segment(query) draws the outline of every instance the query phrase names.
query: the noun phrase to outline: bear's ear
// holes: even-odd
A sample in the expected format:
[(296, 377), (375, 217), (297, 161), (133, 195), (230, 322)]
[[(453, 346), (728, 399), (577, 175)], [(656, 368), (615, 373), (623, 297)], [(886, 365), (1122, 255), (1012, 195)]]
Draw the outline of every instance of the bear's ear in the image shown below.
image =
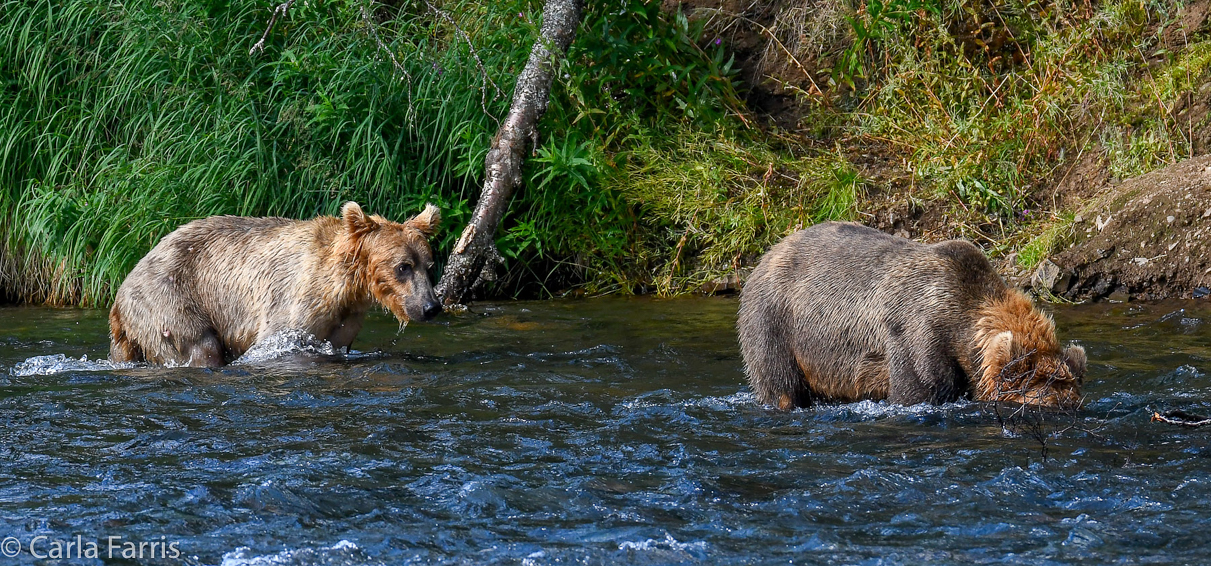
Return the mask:
[(349, 232), (355, 236), (359, 236), (376, 229), (380, 226), (374, 219), (364, 213), (360, 206), (356, 202), (350, 201), (344, 204), (341, 209), (342, 218)]
[(406, 222), (405, 224), (416, 229), (427, 237), (431, 237), (436, 231), (440, 223), (441, 217), (440, 210), (435, 206), (427, 203), (425, 209), (419, 214)]
[(1013, 359), (1014, 343), (1014, 334), (1010, 331), (1003, 331), (994, 336), (988, 343), (987, 349), (984, 354), (984, 359), (995, 361), (995, 367), (1002, 368), (1009, 364)]
[(1079, 383), (1082, 382), (1087, 368), (1087, 358), (1086, 353), (1083, 347), (1078, 345), (1069, 345), (1064, 352), (1064, 362), (1068, 367), (1073, 376)]
[(981, 367), (982, 375), (981, 382), (977, 387), (980, 392), (977, 396), (980, 400), (995, 400), (1000, 398), (1002, 385), (1007, 376), (1005, 372), (1012, 360), (1014, 335), (1009, 331), (1003, 331), (990, 337), (983, 342), (981, 349)]

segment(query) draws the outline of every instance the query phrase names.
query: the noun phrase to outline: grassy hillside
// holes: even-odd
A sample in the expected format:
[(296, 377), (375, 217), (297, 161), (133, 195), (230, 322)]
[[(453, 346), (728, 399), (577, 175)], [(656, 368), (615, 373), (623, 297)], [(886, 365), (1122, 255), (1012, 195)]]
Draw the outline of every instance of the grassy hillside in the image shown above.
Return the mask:
[[(534, 296), (578, 286), (588, 292), (685, 291), (750, 264), (760, 252), (792, 229), (828, 218), (873, 219), (888, 202), (941, 210), (952, 233), (983, 240), (995, 254), (1017, 252), (1025, 265), (1054, 247), (1079, 201), (1053, 197), (1065, 168), (1095, 153), (1118, 178), (1144, 172), (1194, 153), (1204, 128), (1211, 43), (1204, 21), (1172, 31), (1190, 12), (1178, 2), (1086, 4), (877, 2), (827, 4), (835, 20), (826, 41), (777, 42), (815, 89), (787, 80), (779, 87), (799, 111), (789, 127), (770, 127), (760, 110), (745, 104), (760, 85), (740, 80), (730, 22), (747, 17), (707, 5), (662, 12), (658, 2), (593, 2), (559, 79), (540, 139), (498, 241), (508, 270), (493, 292)], [(445, 219), (436, 255), (443, 256), (472, 208), (481, 180), (483, 158), (537, 30), (540, 2), (299, 2), (274, 28), (262, 53), (248, 53), (266, 28), (271, 4), (248, 0), (168, 1), (0, 0), (0, 284), (12, 299), (104, 306), (128, 270), (162, 236), (187, 220), (217, 214), (310, 216), (335, 213), (345, 199), (399, 220), (429, 202), (441, 205)], [(767, 30), (772, 38), (821, 23), (806, 16)], [(901, 169), (884, 178), (862, 156), (872, 152)], [(783, 12), (804, 6), (774, 2)]]

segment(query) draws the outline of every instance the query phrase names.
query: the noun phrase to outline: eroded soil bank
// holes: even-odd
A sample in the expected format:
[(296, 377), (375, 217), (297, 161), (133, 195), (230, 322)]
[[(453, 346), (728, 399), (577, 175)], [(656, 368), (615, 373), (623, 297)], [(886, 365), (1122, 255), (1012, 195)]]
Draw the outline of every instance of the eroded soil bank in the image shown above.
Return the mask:
[(1142, 299), (1151, 300), (1171, 297), (1200, 298), (1210, 295), (1211, 279), (1211, 156), (1204, 155), (1124, 182), (1108, 189), (1077, 215), (1072, 227), (1072, 245), (1053, 258), (1053, 265), (1060, 269), (1047, 273), (1052, 265), (1044, 262), (1036, 283), (1056, 294), (1071, 300), (1095, 300), (1108, 297), (1112, 300)]

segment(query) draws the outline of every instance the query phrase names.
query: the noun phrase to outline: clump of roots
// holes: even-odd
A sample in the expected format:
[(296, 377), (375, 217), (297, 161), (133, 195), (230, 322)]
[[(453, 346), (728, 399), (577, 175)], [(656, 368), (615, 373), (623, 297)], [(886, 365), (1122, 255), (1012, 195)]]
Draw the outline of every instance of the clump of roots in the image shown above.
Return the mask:
[(1046, 459), (1050, 439), (1057, 437), (1074, 428), (1079, 428), (1079, 410), (1085, 399), (1081, 397), (1074, 403), (1057, 404), (1039, 403), (1048, 392), (1067, 386), (1066, 379), (1052, 372), (1042, 375), (1039, 366), (1024, 363), (1035, 352), (1024, 352), (1002, 368), (995, 391), (990, 404), (998, 423), (1008, 434), (1033, 439), (1038, 443), (1041, 455)]

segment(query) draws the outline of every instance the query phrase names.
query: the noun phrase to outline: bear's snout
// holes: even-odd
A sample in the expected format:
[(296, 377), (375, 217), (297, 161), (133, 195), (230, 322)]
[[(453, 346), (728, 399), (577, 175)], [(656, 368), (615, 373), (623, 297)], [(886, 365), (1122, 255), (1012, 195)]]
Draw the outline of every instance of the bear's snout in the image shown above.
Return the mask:
[(443, 311), (441, 304), (436, 299), (432, 299), (427, 301), (423, 308), (423, 315), (425, 320), (429, 320), (435, 317)]

